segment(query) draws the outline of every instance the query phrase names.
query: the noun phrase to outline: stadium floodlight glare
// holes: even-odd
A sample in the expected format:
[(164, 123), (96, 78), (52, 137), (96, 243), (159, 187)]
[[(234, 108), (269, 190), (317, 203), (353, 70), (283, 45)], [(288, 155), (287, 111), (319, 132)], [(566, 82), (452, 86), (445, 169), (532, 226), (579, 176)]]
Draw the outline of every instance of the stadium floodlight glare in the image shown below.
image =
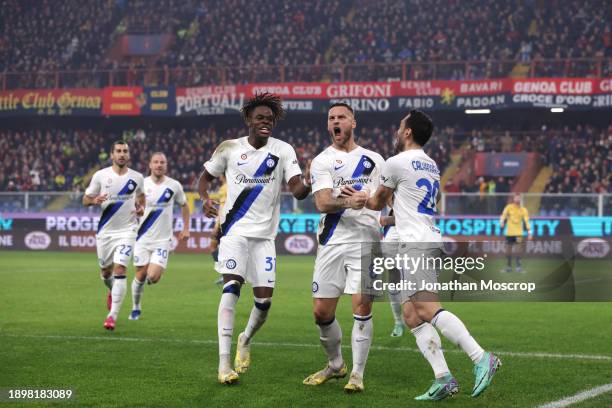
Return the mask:
[(490, 114), (492, 110), (488, 109), (466, 109), (465, 112), (467, 114)]
[(564, 112), (564, 108), (560, 107), (555, 107), (550, 109), (550, 111), (553, 113), (562, 113)]

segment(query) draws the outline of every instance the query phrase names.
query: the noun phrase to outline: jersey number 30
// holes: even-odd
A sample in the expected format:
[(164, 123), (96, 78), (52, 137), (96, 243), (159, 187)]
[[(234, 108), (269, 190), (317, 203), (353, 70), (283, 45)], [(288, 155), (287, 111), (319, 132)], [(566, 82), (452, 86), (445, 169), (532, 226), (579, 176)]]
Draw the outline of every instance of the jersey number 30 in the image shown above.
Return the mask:
[(417, 181), (416, 185), (418, 188), (425, 187), (427, 191), (425, 196), (418, 206), (418, 212), (424, 214), (432, 216), (435, 214), (436, 205), (435, 200), (440, 186), (438, 181), (434, 181), (433, 186), (427, 178), (422, 178)]

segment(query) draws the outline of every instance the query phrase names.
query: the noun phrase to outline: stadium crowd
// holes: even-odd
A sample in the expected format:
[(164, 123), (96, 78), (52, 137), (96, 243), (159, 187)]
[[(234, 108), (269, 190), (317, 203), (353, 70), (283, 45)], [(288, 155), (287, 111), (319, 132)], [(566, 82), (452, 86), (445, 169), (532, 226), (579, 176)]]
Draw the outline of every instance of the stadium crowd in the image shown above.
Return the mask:
[[(169, 79), (175, 86), (225, 82), (236, 83), (249, 81), (370, 80), (398, 77), (398, 69), (373, 65), (377, 63), (411, 63), (408, 74), (412, 79), (457, 79), (507, 76), (516, 64), (551, 58), (612, 58), (612, 36), (610, 20), (605, 18), (610, 6), (603, 0), (555, 2), (556, 6), (537, 1), (453, 0), (383, 0), (374, 2), (366, 0), (318, 0), (307, 2), (286, 2), (279, 0), (217, 0), (201, 3), (194, 1), (165, 0), (153, 3), (141, 0), (113, 0), (94, 2), (65, 1), (58, 3), (47, 0), (2, 0), (0, 18), (0, 72), (28, 73), (36, 71), (37, 75), (19, 75), (19, 87), (49, 87), (55, 85), (53, 71), (86, 70), (90, 80), (106, 69), (121, 71), (114, 79), (115, 84), (141, 83), (151, 77), (138, 72), (154, 68), (169, 72)], [(149, 57), (118, 57), (111, 51), (123, 33), (168, 34), (173, 38), (168, 49)], [(597, 64), (577, 61), (539, 62), (533, 74), (541, 76), (578, 75), (596, 75)], [(603, 64), (602, 75), (609, 75), (612, 70), (609, 60)], [(468, 69), (457, 61), (484, 61), (494, 62), (470, 64)], [(423, 62), (456, 62), (446, 65), (418, 65)], [(343, 75), (336, 75), (345, 64), (361, 64), (347, 67)], [(337, 66), (339, 71), (324, 69), (324, 65)], [(229, 67), (221, 74), (212, 67)], [(279, 77), (279, 66), (283, 67), (284, 78)], [(76, 85), (66, 79), (62, 85)], [(84, 78), (78, 85), (88, 85)], [(495, 63), (503, 59), (510, 63)]]
[(547, 153), (548, 162), (553, 168), (554, 174), (546, 188), (546, 192), (553, 193), (612, 193), (612, 125), (605, 129), (597, 129), (586, 124), (573, 129), (565, 128), (548, 138)]
[[(150, 155), (156, 151), (166, 152), (169, 162), (170, 176), (179, 180), (188, 188), (193, 188), (201, 170), (201, 166), (212, 154), (216, 146), (224, 140), (245, 135), (244, 128), (211, 126), (192, 129), (178, 127), (169, 129), (137, 129), (120, 134), (94, 130), (27, 130), (22, 131), (6, 130), (0, 131), (0, 191), (82, 191), (84, 177), (96, 166), (109, 165), (108, 147), (116, 139), (127, 139), (130, 144), (132, 168), (147, 174)], [(329, 138), (325, 130), (312, 126), (285, 126), (275, 131), (275, 137), (286, 141), (295, 147), (302, 168), (328, 145)], [(364, 127), (357, 132), (359, 143), (388, 157), (393, 155), (394, 128)], [(453, 137), (441, 130), (432, 144), (427, 146), (427, 150), (437, 161), (442, 169), (448, 164)], [(22, 140), (29, 140), (26, 145)]]
[[(0, 191), (63, 191), (83, 188), (82, 179), (94, 166), (108, 164), (108, 147), (114, 140), (123, 138), (130, 141), (133, 168), (146, 174), (150, 155), (154, 151), (165, 151), (169, 159), (170, 175), (182, 181), (187, 188), (193, 186), (202, 166), (221, 141), (245, 134), (245, 128), (210, 125), (196, 128), (175, 127), (168, 129), (147, 128), (115, 133), (89, 129), (70, 130), (64, 129), (10, 130), (0, 131)], [(462, 146), (474, 151), (499, 152), (539, 152), (543, 164), (553, 166), (553, 175), (545, 191), (549, 193), (612, 193), (612, 127), (598, 128), (588, 125), (555, 129), (542, 129), (521, 134), (481, 129), (465, 133), (458, 127), (449, 126), (438, 129), (434, 138), (426, 147), (426, 151), (439, 165), (442, 171), (448, 166), (452, 151)], [(329, 144), (325, 128), (284, 123), (275, 132), (275, 137), (288, 142), (295, 147), (302, 168)], [(394, 127), (368, 125), (357, 128), (357, 142), (365, 147), (380, 152), (386, 159), (394, 154)], [(475, 184), (446, 186), (448, 192), (471, 192), (489, 193), (511, 192), (512, 179), (504, 178), (475, 180)]]
[(0, 191), (67, 191), (82, 188), (83, 179), (96, 161), (101, 146), (106, 146), (105, 138), (101, 132), (90, 130), (36, 129), (38, 130), (0, 130)]

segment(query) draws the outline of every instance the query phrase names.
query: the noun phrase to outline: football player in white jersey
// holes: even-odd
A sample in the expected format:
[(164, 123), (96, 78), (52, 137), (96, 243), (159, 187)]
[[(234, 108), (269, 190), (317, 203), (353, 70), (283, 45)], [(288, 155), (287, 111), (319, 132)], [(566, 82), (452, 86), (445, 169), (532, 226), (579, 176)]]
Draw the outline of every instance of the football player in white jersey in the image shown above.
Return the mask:
[(146, 198), (146, 211), (141, 220), (137, 234), (134, 255), (134, 263), (136, 271), (132, 286), (132, 296), (133, 306), (129, 319), (138, 320), (141, 314), (141, 303), (145, 283), (154, 284), (158, 282), (167, 266), (171, 246), (173, 231), (173, 209), (175, 201), (181, 208), (181, 215), (183, 223), (183, 228), (179, 235), (179, 240), (185, 240), (189, 238), (190, 212), (182, 185), (178, 181), (167, 176), (167, 158), (163, 152), (154, 152), (151, 157), (149, 165), (151, 176), (144, 178), (144, 190)]
[[(389, 291), (389, 301), (394, 321), (394, 327), (391, 333), (391, 337), (399, 337), (403, 336), (405, 327), (403, 322), (401, 296), (399, 292), (393, 292)], [(382, 243), (395, 243), (400, 241), (395, 224), (393, 209), (391, 209), (387, 215), (381, 215), (380, 219), (380, 223), (383, 228), (383, 234)], [(393, 274), (394, 278), (399, 278), (399, 271), (394, 269), (391, 273)]]
[(112, 166), (97, 171), (92, 178), (90, 184), (86, 190), (82, 201), (84, 206), (99, 205), (102, 209), (96, 236), (96, 242), (97, 252), (102, 279), (110, 291), (107, 301), (109, 312), (103, 326), (108, 330), (114, 330), (116, 320), (127, 290), (126, 275), (126, 269), (132, 257), (138, 228), (137, 216), (144, 214), (145, 199), (143, 187), (144, 181), (141, 174), (127, 167), (130, 158), (129, 147), (125, 141), (115, 141), (111, 148)]
[[(435, 225), (434, 219), (440, 176), (436, 163), (423, 151), (423, 147), (430, 138), (433, 130), (433, 123), (427, 115), (417, 110), (413, 110), (401, 120), (397, 134), (398, 154), (387, 160), (382, 173), (382, 183), (376, 191), (375, 195), (367, 200), (366, 207), (375, 210), (380, 210), (393, 196), (393, 205), (396, 225), (402, 243), (423, 243), (431, 245), (427, 250), (426, 256), (435, 256), (439, 253), (442, 241), (440, 231)], [(495, 355), (486, 351), (476, 342), (460, 319), (452, 313), (443, 309), (437, 293), (419, 289), (417, 284), (416, 290), (404, 291), (420, 320), (430, 323), (442, 333), (448, 340), (457, 345), (470, 357), (474, 364), (475, 384), (472, 391), (473, 398), (480, 395), (490, 384), (501, 362)], [(458, 392), (458, 383), (447, 368), (437, 367), (430, 361), (436, 372), (436, 379), (428, 391), (415, 399), (424, 400), (432, 400), (441, 399)], [(410, 272), (417, 281), (435, 282), (437, 278), (436, 271), (422, 269)], [(426, 358), (430, 360), (425, 352), (421, 349)]]
[[(344, 390), (350, 393), (363, 391), (363, 375), (373, 335), (372, 302), (370, 296), (361, 296), (361, 243), (380, 242), (379, 212), (363, 208), (367, 194), (361, 190), (369, 189), (374, 190), (378, 187), (384, 159), (377, 153), (356, 144), (354, 134), (356, 123), (352, 107), (343, 103), (336, 103), (329, 108), (327, 126), (333, 143), (316, 157), (311, 165), (312, 188), (317, 209), (322, 213), (318, 234), (318, 248), (315, 262), (312, 287), (314, 318), (320, 332), (320, 340), (327, 356), (328, 364), (324, 369), (309, 376), (302, 382), (307, 385), (320, 385), (332, 378), (343, 378), (348, 372), (341, 353), (341, 328), (335, 317), (336, 308), (340, 296), (345, 293), (351, 295), (354, 320), (351, 339), (353, 362), (353, 369)], [(340, 195), (343, 188), (353, 191), (352, 197), (347, 198)]]
[[(238, 380), (238, 374), (246, 371), (250, 364), (250, 344), (253, 336), (266, 320), (271, 304), (271, 300), (276, 279), (276, 257), (274, 240), (277, 232), (280, 216), (280, 196), (283, 179), (287, 184), (294, 197), (301, 200), (307, 197), (311, 189), (308, 175), (304, 181), (294, 148), (286, 142), (271, 137), (272, 130), (284, 114), (280, 97), (267, 93), (261, 93), (247, 101), (241, 111), (248, 130), (248, 136), (225, 141), (218, 146), (210, 160), (206, 162), (199, 183), (199, 193), (203, 203), (203, 210), (206, 216), (213, 218), (217, 216), (217, 203), (209, 198), (209, 182), (224, 173), (228, 187), (227, 199), (221, 215), (221, 234), (218, 258), (219, 265), (218, 272), (222, 274), (224, 283), (218, 313), (219, 362), (218, 381), (230, 385)], [(234, 325), (235, 306), (239, 297), (241, 287), (246, 280), (252, 285), (255, 303), (245, 330), (239, 335), (236, 356), (233, 369), (230, 361), (231, 343)]]

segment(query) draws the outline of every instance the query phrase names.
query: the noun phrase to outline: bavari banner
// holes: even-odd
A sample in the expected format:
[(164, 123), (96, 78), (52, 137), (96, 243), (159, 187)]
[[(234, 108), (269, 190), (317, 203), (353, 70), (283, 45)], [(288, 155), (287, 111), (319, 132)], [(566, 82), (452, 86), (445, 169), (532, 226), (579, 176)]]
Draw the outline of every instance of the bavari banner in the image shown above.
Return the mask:
[(22, 90), (0, 92), (0, 116), (23, 115), (50, 115), (185, 116), (237, 114), (246, 100), (257, 93), (270, 92), (280, 96), (287, 111), (294, 113), (325, 113), (329, 105), (336, 102), (347, 103), (359, 112), (388, 112), (405, 111), (410, 109), (462, 111), (468, 109), (487, 108), (494, 109), (562, 107), (572, 109), (596, 109), (612, 107), (612, 78), (541, 78), (519, 79), (506, 78), (487, 80), (454, 80), (318, 83), (268, 83), (237, 85), (212, 85), (184, 88), (164, 87), (109, 87), (100, 89)]

